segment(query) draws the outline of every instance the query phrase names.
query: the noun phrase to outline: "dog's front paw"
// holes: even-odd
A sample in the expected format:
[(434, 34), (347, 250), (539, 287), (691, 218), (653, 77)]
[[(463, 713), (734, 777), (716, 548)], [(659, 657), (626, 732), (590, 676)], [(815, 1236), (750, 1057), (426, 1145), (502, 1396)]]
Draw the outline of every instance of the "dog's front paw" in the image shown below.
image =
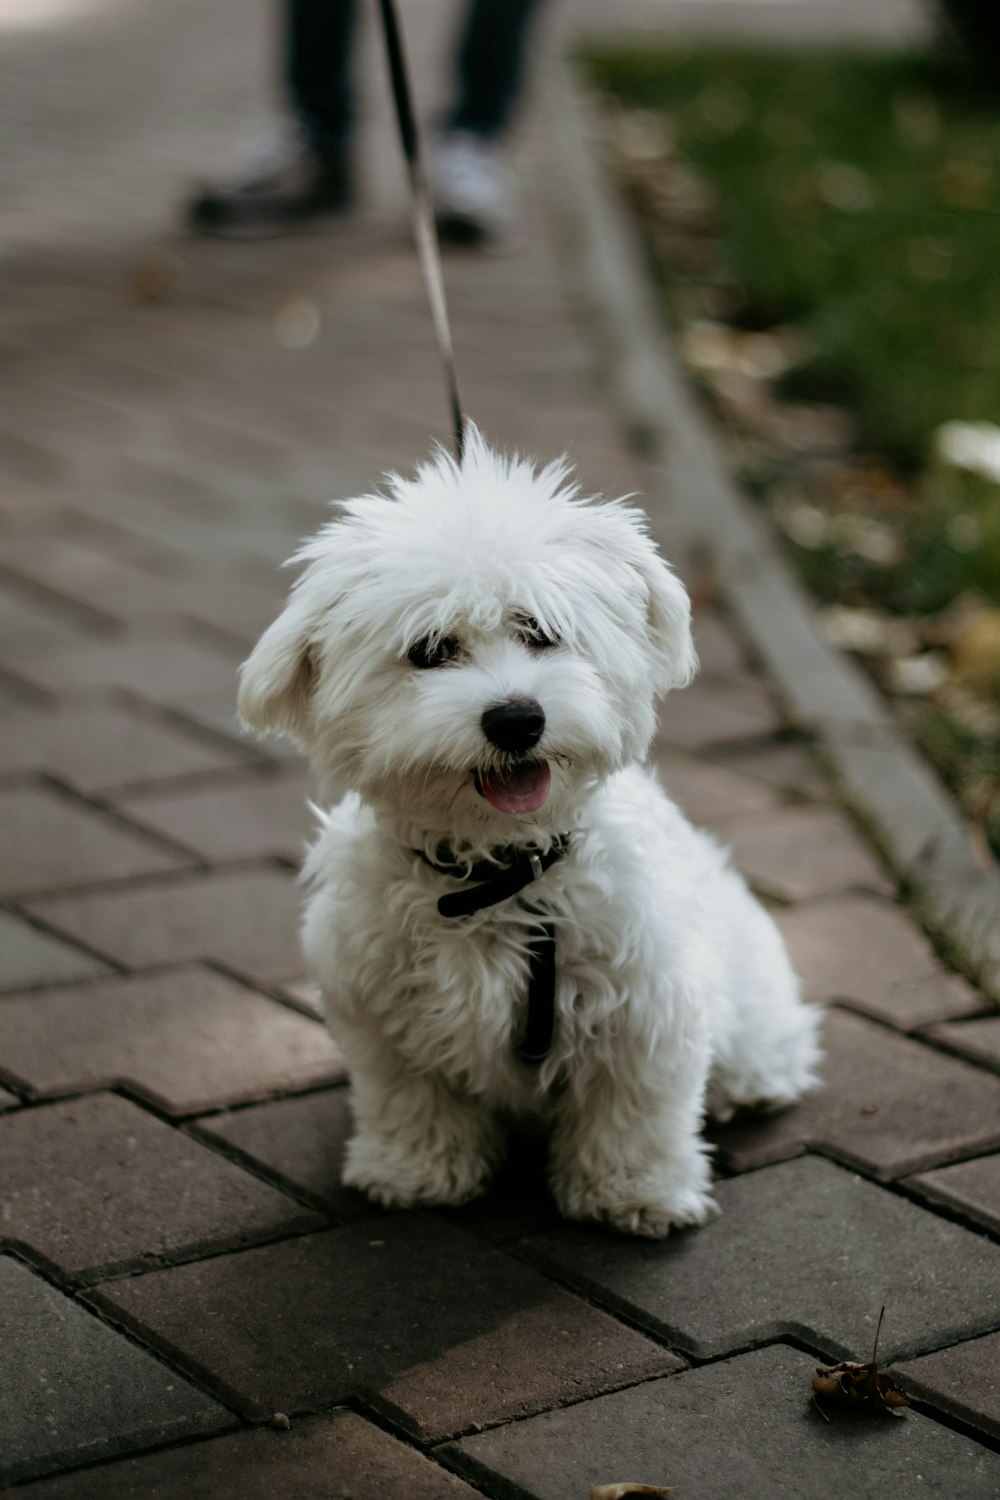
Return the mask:
[(702, 1225), (718, 1214), (718, 1207), (711, 1193), (706, 1162), (701, 1158), (686, 1180), (679, 1180), (676, 1172), (642, 1178), (630, 1177), (617, 1181), (610, 1177), (596, 1183), (573, 1177), (563, 1181), (553, 1180), (553, 1192), (562, 1213), (568, 1218), (592, 1220), (623, 1233), (655, 1239), (664, 1238), (673, 1229)]
[(342, 1179), (345, 1184), (361, 1191), (386, 1208), (406, 1208), (421, 1204), (444, 1206), (461, 1204), (477, 1196), (485, 1189), (492, 1166), (475, 1152), (456, 1149), (446, 1153), (401, 1148), (398, 1143), (371, 1136), (357, 1136), (348, 1145)]

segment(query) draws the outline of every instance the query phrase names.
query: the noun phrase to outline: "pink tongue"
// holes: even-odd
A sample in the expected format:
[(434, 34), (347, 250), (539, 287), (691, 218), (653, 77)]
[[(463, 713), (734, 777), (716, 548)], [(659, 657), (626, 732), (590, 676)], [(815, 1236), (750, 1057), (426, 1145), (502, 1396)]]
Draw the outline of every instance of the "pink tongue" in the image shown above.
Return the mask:
[(515, 814), (534, 812), (543, 805), (548, 795), (551, 782), (551, 773), (547, 761), (530, 763), (505, 775), (494, 772), (484, 773), (479, 780), (480, 790), (487, 801), (499, 811)]

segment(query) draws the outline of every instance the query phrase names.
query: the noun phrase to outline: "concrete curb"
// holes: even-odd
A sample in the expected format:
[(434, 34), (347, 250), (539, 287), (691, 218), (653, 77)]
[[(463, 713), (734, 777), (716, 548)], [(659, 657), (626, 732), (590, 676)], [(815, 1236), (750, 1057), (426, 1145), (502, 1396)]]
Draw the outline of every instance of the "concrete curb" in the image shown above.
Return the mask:
[(656, 537), (675, 560), (707, 555), (728, 605), (771, 676), (792, 724), (814, 736), (846, 800), (868, 829), (947, 957), (996, 999), (1000, 999), (1000, 872), (988, 867), (957, 807), (896, 725), (888, 706), (862, 672), (822, 639), (811, 604), (787, 568), (768, 526), (726, 471), (709, 420), (675, 363), (646, 272), (642, 247), (601, 166), (582, 91), (567, 65), (553, 63), (547, 95), (547, 125), (553, 160), (552, 192), (569, 275), (590, 317), (610, 375), (621, 420), (652, 474), (650, 512)]

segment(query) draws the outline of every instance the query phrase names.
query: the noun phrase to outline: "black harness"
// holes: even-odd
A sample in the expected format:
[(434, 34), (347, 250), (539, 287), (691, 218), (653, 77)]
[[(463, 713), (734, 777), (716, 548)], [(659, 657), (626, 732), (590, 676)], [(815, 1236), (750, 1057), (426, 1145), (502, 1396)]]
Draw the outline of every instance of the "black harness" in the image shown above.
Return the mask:
[[(493, 858), (465, 864), (448, 857), (447, 845), (438, 849), (438, 858), (433, 860), (421, 851), (414, 851), (426, 864), (439, 873), (468, 883), (465, 889), (447, 893), (438, 898), (437, 909), (445, 918), (460, 918), (497, 904), (521, 892), (565, 856), (571, 837), (567, 834), (559, 837), (544, 853), (507, 846), (493, 850)], [(552, 1047), (555, 1029), (555, 926), (550, 922), (543, 922), (537, 935), (530, 943), (527, 1016), (523, 1031), (514, 1049), (523, 1062), (534, 1065), (542, 1063)]]

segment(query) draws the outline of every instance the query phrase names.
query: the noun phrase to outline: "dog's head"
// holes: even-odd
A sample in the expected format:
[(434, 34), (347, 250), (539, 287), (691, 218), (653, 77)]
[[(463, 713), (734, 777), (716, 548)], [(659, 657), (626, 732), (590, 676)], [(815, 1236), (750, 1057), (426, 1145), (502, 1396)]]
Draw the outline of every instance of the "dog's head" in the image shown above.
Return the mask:
[(302, 744), (320, 778), (342, 783), (429, 833), (476, 845), (521, 841), (570, 828), (581, 797), (606, 775), (645, 755), (653, 732), (656, 697), (688, 681), (696, 666), (686, 591), (655, 550), (640, 516), (622, 503), (582, 499), (563, 462), (538, 471), (524, 460), (499, 456), (472, 430), (461, 467), (440, 452), (410, 479), (392, 477), (385, 493), (353, 500), (292, 559), (305, 565), (286, 606), (242, 668), (239, 707), (243, 720), (257, 732), (281, 731)]

